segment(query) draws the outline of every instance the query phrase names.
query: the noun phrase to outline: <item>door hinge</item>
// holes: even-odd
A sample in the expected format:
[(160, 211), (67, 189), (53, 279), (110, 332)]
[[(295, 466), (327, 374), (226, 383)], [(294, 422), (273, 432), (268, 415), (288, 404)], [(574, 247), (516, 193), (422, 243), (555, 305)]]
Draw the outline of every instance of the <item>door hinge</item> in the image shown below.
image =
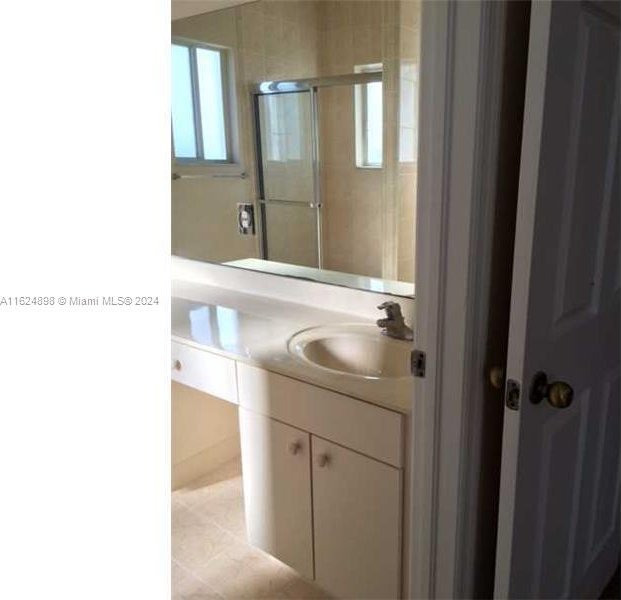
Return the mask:
[(425, 377), (426, 363), (426, 355), (424, 351), (418, 350), (413, 350), (411, 353), (411, 373), (416, 377)]

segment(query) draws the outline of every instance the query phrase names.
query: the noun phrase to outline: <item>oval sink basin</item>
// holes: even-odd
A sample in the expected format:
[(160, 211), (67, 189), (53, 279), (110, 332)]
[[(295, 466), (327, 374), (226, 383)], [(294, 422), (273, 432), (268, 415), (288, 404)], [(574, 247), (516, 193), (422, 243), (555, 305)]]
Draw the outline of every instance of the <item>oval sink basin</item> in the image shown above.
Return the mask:
[(364, 324), (343, 324), (345, 325), (315, 327), (303, 330), (291, 337), (288, 343), (288, 351), (306, 363), (331, 372), (356, 376), (371, 379), (410, 377), (409, 362), (411, 343), (383, 336), (377, 326)]

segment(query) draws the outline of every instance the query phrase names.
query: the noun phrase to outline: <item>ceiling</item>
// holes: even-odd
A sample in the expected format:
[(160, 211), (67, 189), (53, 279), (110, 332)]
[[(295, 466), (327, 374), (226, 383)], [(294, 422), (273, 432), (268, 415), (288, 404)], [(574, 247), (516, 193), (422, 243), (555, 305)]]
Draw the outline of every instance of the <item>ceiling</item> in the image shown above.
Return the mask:
[(176, 20), (198, 14), (210, 12), (227, 8), (237, 5), (254, 1), (255, 0), (171, 0), (171, 10), (172, 20)]

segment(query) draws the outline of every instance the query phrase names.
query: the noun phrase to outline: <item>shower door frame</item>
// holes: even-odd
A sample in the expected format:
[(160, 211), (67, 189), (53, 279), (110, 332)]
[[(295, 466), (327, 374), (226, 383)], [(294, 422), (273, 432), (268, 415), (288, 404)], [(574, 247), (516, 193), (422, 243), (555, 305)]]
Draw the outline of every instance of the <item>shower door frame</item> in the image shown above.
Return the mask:
[(373, 72), (355, 73), (325, 77), (259, 82), (251, 91), (251, 100), (255, 146), (255, 159), (259, 215), (258, 220), (261, 258), (267, 261), (268, 253), (266, 204), (304, 205), (302, 203), (284, 199), (266, 199), (265, 194), (259, 101), (261, 96), (276, 94), (309, 93), (311, 108), (312, 161), (313, 175), (313, 201), (309, 203), (308, 207), (315, 210), (317, 238), (317, 267), (323, 269), (322, 213), (323, 201), (321, 191), (321, 171), (318, 99), (318, 88), (348, 85), (359, 85), (384, 80), (382, 71)]

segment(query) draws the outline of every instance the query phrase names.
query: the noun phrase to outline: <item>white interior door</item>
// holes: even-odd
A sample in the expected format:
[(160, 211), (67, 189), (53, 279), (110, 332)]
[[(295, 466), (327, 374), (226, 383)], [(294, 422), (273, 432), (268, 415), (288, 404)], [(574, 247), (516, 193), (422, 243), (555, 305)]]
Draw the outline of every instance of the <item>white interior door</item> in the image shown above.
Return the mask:
[[(537, 2), (532, 3), (530, 42), (514, 265), (507, 376), (521, 387), (518, 409), (505, 406), (495, 598), (597, 598), (619, 562), (619, 364), (620, 360), (619, 173), (619, 4), (615, 2)], [(550, 381), (565, 381), (573, 390), (573, 400), (567, 408), (554, 408), (549, 401), (566, 402), (560, 386), (541, 387), (531, 402), (530, 387), (538, 370), (546, 373)]]

